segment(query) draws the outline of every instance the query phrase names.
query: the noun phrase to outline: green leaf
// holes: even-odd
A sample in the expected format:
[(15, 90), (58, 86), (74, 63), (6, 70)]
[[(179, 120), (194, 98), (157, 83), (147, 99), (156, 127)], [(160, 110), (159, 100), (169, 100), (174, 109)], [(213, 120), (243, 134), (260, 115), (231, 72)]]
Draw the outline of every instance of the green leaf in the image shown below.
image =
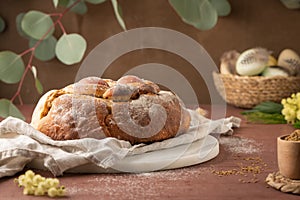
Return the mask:
[[(84, 1), (83, 0), (78, 3), (72, 8), (71, 7), (71, 11), (76, 13), (79, 14), (83, 15), (84, 14), (87, 12), (87, 7)], [(75, 0), (69, 0), (68, 6), (66, 7), (69, 7), (74, 3), (77, 1)]]
[(25, 120), (25, 118), (24, 116), (14, 104), (10, 101), (6, 99), (0, 99), (0, 117), (7, 118), (5, 117), (11, 116), (22, 119), (23, 120)]
[(57, 8), (59, 3), (59, 0), (53, 0), (54, 7)]
[(285, 124), (287, 123), (283, 115), (276, 113), (270, 114), (272, 113), (265, 113), (257, 111), (255, 112), (242, 113), (246, 118), (248, 122), (258, 123), (269, 124)]
[(5, 21), (4, 20), (0, 15), (0, 33), (4, 31), (6, 24), (5, 26)]
[[(42, 61), (47, 61), (53, 59), (55, 56), (55, 45), (56, 47), (57, 40), (54, 36), (50, 36), (50, 37), (42, 41), (41, 42), (36, 48), (34, 52), (34, 56), (38, 59)], [(29, 46), (30, 48), (34, 46), (38, 41), (39, 40), (31, 39), (29, 41)]]
[(38, 78), (35, 78), (35, 86), (39, 94), (42, 94), (43, 92), (43, 87), (41, 83)]
[(293, 124), (294, 128), (300, 129), (300, 120), (298, 120)]
[(122, 12), (122, 10), (120, 6), (117, 1), (118, 0), (111, 0), (113, 6), (114, 12), (118, 22), (122, 28), (122, 29), (126, 31), (126, 27), (125, 23), (123, 19)]
[(28, 39), (32, 38), (31, 37), (25, 33), (22, 29), (21, 24), (21, 22), (25, 14), (26, 13), (19, 13), (16, 18), (16, 26), (18, 34), (22, 37)]
[(1, 52), (0, 53), (0, 80), (6, 83), (8, 83), (10, 84), (19, 82), (23, 74), (24, 70), (24, 63), (21, 57), (13, 52), (9, 51), (3, 51)]
[(33, 75), (35, 80), (35, 86), (39, 94), (42, 94), (43, 92), (43, 87), (41, 83), (37, 77), (37, 70), (35, 66), (32, 66), (31, 69)]
[(46, 36), (42, 39), (46, 39), (52, 35), (54, 31), (53, 22), (50, 16), (42, 12), (32, 10), (34, 11), (30, 11), (25, 14), (21, 22), (21, 27), (24, 32), (31, 37), (35, 39), (40, 40), (45, 34)]
[(226, 0), (210, 0), (211, 3), (213, 7), (217, 10), (218, 16), (225, 16), (229, 15), (231, 11), (231, 7), (230, 3)]
[(271, 113), (269, 114), (276, 113), (281, 114), (282, 108), (283, 110), (283, 106), (282, 104), (269, 101), (264, 101), (266, 102), (263, 102), (252, 108), (252, 110), (244, 111), (244, 113), (251, 112), (255, 112), (257, 111), (265, 113)]
[(58, 6), (67, 7), (68, 3), (69, 5), (69, 0), (59, 0)]
[(218, 17), (217, 11), (216, 10), (212, 5), (209, 0), (169, 0), (169, 2), (182, 19), (184, 22), (194, 26), (195, 27), (201, 30), (207, 30), (212, 28), (216, 25)]
[(65, 64), (70, 65), (80, 62), (85, 52), (86, 48), (87, 45), (85, 40), (81, 35), (77, 34), (63, 34), (59, 39), (56, 46), (55, 52), (58, 59)]
[(300, 8), (300, 4), (299, 0), (281, 0), (281, 1), (284, 5), (286, 8), (291, 9), (296, 9)]
[(107, 0), (85, 0), (86, 2), (94, 4), (100, 4), (106, 1)]

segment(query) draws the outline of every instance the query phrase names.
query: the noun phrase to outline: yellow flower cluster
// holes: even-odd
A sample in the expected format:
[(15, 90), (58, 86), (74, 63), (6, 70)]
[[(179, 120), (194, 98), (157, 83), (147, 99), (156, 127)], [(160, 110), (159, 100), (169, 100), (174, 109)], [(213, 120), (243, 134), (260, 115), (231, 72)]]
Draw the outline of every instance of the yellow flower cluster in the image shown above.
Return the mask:
[(45, 178), (38, 174), (35, 174), (32, 170), (28, 170), (24, 173), (26, 174), (21, 175), (16, 179), (15, 180), (16, 183), (18, 183), (19, 187), (24, 187), (23, 192), (24, 195), (33, 195), (38, 196), (47, 195), (50, 197), (54, 197), (65, 196), (66, 191), (65, 190), (64, 186), (60, 186), (59, 180), (56, 178)]
[(291, 97), (285, 98), (287, 99), (282, 99), (281, 104), (283, 105), (282, 114), (284, 115), (285, 119), (288, 123), (294, 124), (296, 121), (300, 120), (300, 92), (296, 93), (298, 94), (292, 94)]

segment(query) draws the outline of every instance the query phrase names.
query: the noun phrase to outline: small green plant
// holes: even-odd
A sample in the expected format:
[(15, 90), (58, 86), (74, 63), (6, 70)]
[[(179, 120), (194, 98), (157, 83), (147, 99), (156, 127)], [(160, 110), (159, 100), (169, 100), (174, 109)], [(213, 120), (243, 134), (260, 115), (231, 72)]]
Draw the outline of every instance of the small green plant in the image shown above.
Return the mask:
[[(36, 10), (31, 10), (25, 13), (20, 13), (16, 18), (16, 24), (19, 35), (27, 39), (29, 44), (29, 48), (20, 53), (16, 53), (12, 51), (0, 51), (0, 81), (9, 84), (18, 84), (17, 90), (11, 99), (4, 98), (0, 99), (0, 117), (4, 117), (12, 116), (20, 118), (24, 120), (24, 117), (14, 103), (18, 99), (19, 103), (23, 104), (20, 93), (26, 74), (31, 71), (35, 80), (35, 87), (39, 95), (43, 93), (43, 87), (37, 75), (37, 68), (33, 63), (35, 58), (42, 61), (48, 61), (56, 57), (58, 60), (67, 65), (72, 65), (81, 62), (85, 54), (87, 43), (84, 37), (77, 33), (68, 33), (63, 26), (61, 19), (70, 11), (80, 14), (85, 14), (87, 11), (86, 3), (95, 4), (100, 4), (109, 0), (52, 0), (54, 7), (66, 7), (61, 13), (46, 13)], [(230, 5), (227, 0), (169, 0), (170, 4), (179, 15), (183, 21), (201, 30), (207, 30), (213, 28), (217, 22), (218, 16), (224, 16), (229, 14), (231, 9)], [(123, 30), (126, 30), (126, 25), (123, 19), (122, 10), (117, 0), (110, 0), (114, 12), (117, 20)], [(0, 16), (0, 33), (5, 30), (6, 23)], [(56, 27), (61, 28), (62, 34), (57, 38), (53, 35)], [(24, 62), (24, 55), (29, 55), (29, 59)]]
[(240, 114), (242, 114), (246, 117), (247, 121), (256, 123), (271, 124), (287, 124), (285, 123), (291, 124), (296, 128), (300, 129), (300, 92), (299, 92), (295, 94), (293, 94), (287, 98), (283, 98), (280, 103), (271, 102), (269, 101), (263, 102), (256, 106), (250, 110), (245, 111)]

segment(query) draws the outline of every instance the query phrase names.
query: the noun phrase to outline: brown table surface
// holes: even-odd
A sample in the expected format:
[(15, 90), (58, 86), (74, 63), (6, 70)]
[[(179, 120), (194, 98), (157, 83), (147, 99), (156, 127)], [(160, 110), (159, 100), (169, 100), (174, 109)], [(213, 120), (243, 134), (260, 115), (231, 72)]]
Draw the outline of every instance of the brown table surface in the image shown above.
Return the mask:
[[(281, 135), (291, 133), (294, 129), (289, 125), (273, 125), (251, 124), (246, 122), (240, 112), (243, 110), (228, 106), (226, 116), (236, 116), (242, 119), (241, 127), (234, 130), (234, 136), (220, 137), (220, 152), (217, 157), (207, 162), (197, 165), (178, 169), (155, 172), (135, 174), (65, 174), (58, 179), (68, 189), (68, 196), (61, 199), (76, 199), (80, 200), (87, 199), (176, 199), (252, 199), (299, 199), (299, 196), (280, 192), (270, 187), (265, 183), (265, 179), (269, 173), (278, 171), (276, 152), (276, 138)], [(5, 177), (0, 179), (0, 199), (10, 200), (13, 199), (23, 200), (34, 199), (50, 199), (47, 197), (38, 197), (26, 196), (22, 194), (22, 189), (18, 187), (13, 181), (21, 172), (12, 177)], [(33, 109), (33, 105), (26, 105), (19, 107), (26, 115), (27, 120), (29, 120)], [(33, 170), (47, 177), (52, 177), (51, 173), (39, 170)], [(217, 175), (222, 172), (228, 175)], [(250, 169), (257, 169), (256, 173)], [(247, 167), (243, 170), (242, 171), (242, 167)]]

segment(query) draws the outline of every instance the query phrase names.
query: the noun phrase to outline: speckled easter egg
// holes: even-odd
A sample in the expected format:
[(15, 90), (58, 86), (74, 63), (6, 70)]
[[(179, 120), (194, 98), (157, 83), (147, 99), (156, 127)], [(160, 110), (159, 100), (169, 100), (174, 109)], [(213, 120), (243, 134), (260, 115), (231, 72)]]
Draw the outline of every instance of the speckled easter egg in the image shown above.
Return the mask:
[(267, 77), (283, 76), (287, 76), (285, 77), (289, 76), (289, 72), (281, 67), (277, 66), (267, 66), (263, 72), (262, 71), (262, 76)]
[(236, 70), (239, 75), (247, 76), (251, 76), (258, 75), (263, 72), (266, 66), (268, 65), (270, 53), (265, 49), (263, 48), (253, 48), (245, 51), (240, 55), (237, 61), (236, 66)]
[(294, 51), (290, 49), (285, 49), (279, 54), (278, 61), (278, 65), (284, 68), (289, 71), (291, 75), (300, 75), (300, 58), (298, 54)]

